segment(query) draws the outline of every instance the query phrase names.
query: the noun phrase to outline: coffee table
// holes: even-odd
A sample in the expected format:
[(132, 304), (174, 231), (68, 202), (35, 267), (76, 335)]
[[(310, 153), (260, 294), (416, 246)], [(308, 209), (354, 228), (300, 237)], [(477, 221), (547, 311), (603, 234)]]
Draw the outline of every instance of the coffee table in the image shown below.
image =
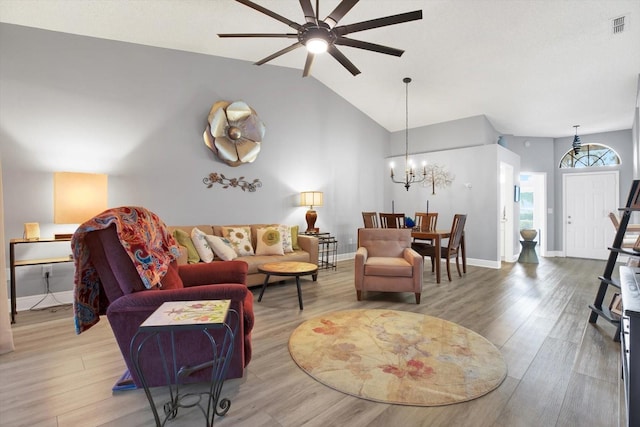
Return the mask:
[(300, 276), (317, 274), (318, 266), (314, 264), (302, 262), (283, 261), (285, 262), (278, 262), (266, 263), (258, 267), (258, 272), (266, 274), (265, 280), (258, 299), (258, 302), (260, 302), (267, 287), (269, 279), (271, 275), (282, 276), (294, 276), (296, 279), (296, 283), (300, 310), (303, 310), (303, 305), (300, 284), (299, 280)]

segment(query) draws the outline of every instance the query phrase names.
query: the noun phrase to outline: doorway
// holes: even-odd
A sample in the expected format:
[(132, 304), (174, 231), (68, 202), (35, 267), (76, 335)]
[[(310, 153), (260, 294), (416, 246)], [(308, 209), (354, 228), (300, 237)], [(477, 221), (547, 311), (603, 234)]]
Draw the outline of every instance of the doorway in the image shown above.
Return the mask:
[(519, 230), (524, 229), (533, 229), (537, 231), (537, 236), (534, 240), (538, 242), (537, 247), (541, 256), (547, 256), (547, 246), (546, 242), (547, 230), (547, 210), (546, 173), (526, 172), (520, 173), (520, 184), (521, 188)]
[(609, 254), (608, 247), (613, 240), (614, 229), (608, 217), (609, 212), (617, 212), (619, 204), (619, 175), (617, 171), (568, 174), (563, 174), (563, 184), (564, 240), (565, 256), (571, 257), (607, 260)]

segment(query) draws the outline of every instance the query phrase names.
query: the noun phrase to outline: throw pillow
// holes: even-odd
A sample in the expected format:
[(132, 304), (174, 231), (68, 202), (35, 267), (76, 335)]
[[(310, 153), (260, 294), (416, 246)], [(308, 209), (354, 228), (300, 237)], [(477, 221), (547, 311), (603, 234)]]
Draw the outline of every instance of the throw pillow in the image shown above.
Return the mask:
[(222, 237), (226, 238), (231, 244), (234, 250), (238, 256), (243, 256), (254, 255), (254, 250), (251, 241), (251, 227), (222, 227)]
[(189, 234), (184, 231), (180, 229), (176, 229), (173, 234), (175, 238), (179, 245), (184, 246), (187, 250), (187, 263), (191, 264), (200, 262), (200, 257), (197, 251)]
[(216, 256), (224, 261), (228, 261), (237, 258), (237, 255), (232, 246), (230, 242), (225, 238), (217, 236), (210, 235), (206, 235), (205, 237), (213, 251)]
[(283, 249), (285, 253), (289, 253), (293, 252), (292, 238), (291, 233), (291, 227), (286, 225), (278, 225), (282, 240)]
[(292, 245), (293, 250), (301, 250), (301, 248), (299, 245), (298, 240), (298, 236), (299, 226), (295, 225), (297, 226), (291, 226), (290, 231), (291, 231), (291, 235)]
[(199, 255), (200, 259), (204, 262), (208, 263), (212, 261), (214, 257), (213, 252), (206, 239), (206, 234), (200, 230), (196, 227), (192, 229), (191, 236), (194, 245)]
[(281, 233), (278, 227), (268, 227), (266, 228), (257, 229), (257, 242), (256, 255), (284, 255)]

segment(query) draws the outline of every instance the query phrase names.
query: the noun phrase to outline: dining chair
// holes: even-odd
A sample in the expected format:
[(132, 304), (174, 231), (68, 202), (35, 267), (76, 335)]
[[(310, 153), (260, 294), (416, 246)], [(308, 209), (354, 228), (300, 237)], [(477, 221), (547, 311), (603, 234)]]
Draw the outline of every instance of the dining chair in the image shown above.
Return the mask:
[(365, 228), (379, 228), (378, 217), (377, 212), (364, 212), (363, 210), (362, 214)]
[(402, 213), (379, 213), (380, 223), (380, 228), (405, 228), (405, 215)]
[(437, 221), (438, 217), (438, 213), (431, 213), (415, 212), (415, 227), (417, 231), (432, 231), (436, 230)]
[[(415, 230), (423, 232), (431, 231), (435, 231), (437, 223), (438, 213), (431, 213), (415, 212)], [(433, 239), (418, 239), (414, 238), (412, 244), (412, 248), (422, 255), (426, 252), (430, 251), (430, 246), (433, 246)], [(433, 270), (433, 264), (432, 266), (432, 272)]]
[(426, 245), (418, 250), (412, 244), (412, 248), (422, 255), (431, 257), (432, 265), (432, 272), (434, 268), (434, 259), (436, 250), (440, 250), (440, 257), (446, 260), (447, 273), (449, 281), (451, 281), (450, 260), (451, 258), (455, 257), (457, 270), (460, 277), (462, 277), (462, 272), (460, 268), (461, 245), (467, 216), (466, 214), (456, 214), (453, 219), (448, 245), (437, 248), (431, 245)]

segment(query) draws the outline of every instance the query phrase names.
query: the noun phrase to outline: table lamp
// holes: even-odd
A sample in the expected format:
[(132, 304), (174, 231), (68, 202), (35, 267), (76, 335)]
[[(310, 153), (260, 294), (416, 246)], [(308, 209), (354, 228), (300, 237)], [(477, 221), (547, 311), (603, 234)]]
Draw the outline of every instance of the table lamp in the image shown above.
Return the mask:
[[(84, 222), (107, 209), (107, 174), (61, 172), (54, 172), (54, 224), (80, 224)], [(55, 239), (66, 238), (70, 238), (73, 234), (55, 234)]]
[(307, 224), (307, 233), (319, 233), (319, 228), (315, 228), (315, 223), (317, 218), (317, 214), (315, 210), (314, 211), (314, 206), (323, 206), (323, 193), (315, 191), (308, 191), (306, 192), (301, 192), (301, 206), (309, 206), (310, 208), (306, 213), (305, 217)]

